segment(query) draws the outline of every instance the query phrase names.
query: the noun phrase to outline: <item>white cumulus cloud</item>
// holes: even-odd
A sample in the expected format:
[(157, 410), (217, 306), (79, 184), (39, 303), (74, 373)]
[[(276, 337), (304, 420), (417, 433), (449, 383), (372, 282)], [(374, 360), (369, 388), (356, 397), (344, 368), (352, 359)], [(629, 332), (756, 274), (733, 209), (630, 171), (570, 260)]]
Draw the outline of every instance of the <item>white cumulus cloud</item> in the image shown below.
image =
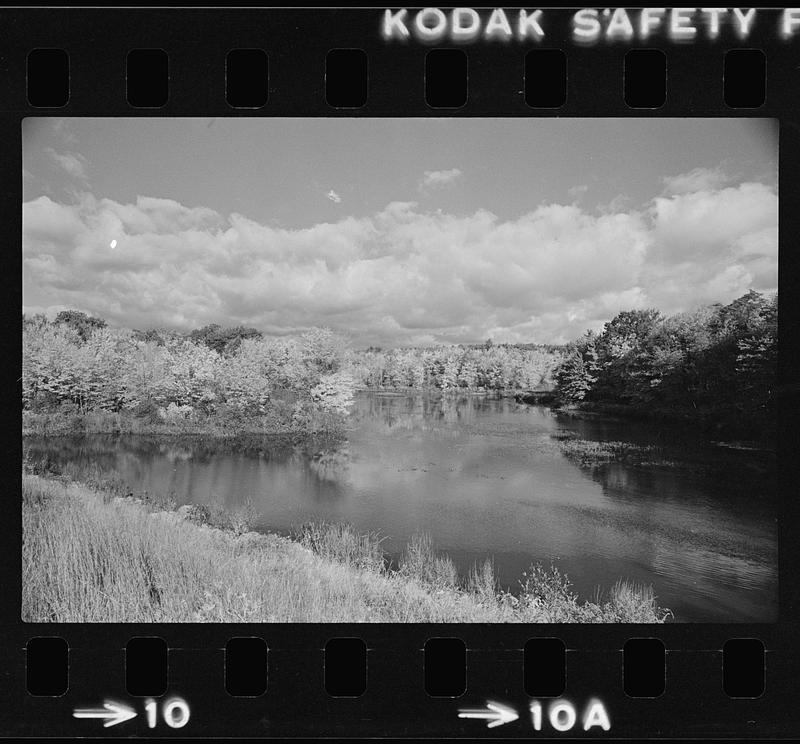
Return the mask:
[(719, 189), (727, 183), (729, 179), (720, 168), (702, 168), (698, 167), (687, 173), (662, 178), (666, 194), (682, 194), (700, 191)]
[(461, 170), (457, 168), (446, 170), (425, 171), (422, 178), (419, 183), (419, 189), (424, 192), (436, 188), (446, 186), (454, 182), (462, 176)]
[[(728, 302), (751, 288), (764, 292), (777, 287), (777, 199), (774, 189), (757, 182), (658, 196), (641, 208), (589, 210), (575, 204), (542, 204), (512, 219), (502, 219), (486, 209), (462, 214), (425, 210), (413, 202), (393, 202), (369, 215), (290, 229), (163, 198), (139, 196), (132, 204), (86, 195), (68, 205), (43, 196), (23, 204), (23, 299), (28, 308), (76, 307), (129, 327), (173, 326), (186, 329), (212, 323), (255, 326), (269, 333), (288, 333), (323, 324), (348, 332), (357, 343), (388, 346), (431, 342), (519, 341), (562, 342), (599, 327), (621, 310), (649, 306), (671, 313), (709, 302)], [(117, 239), (124, 250), (109, 251), (110, 240)]]

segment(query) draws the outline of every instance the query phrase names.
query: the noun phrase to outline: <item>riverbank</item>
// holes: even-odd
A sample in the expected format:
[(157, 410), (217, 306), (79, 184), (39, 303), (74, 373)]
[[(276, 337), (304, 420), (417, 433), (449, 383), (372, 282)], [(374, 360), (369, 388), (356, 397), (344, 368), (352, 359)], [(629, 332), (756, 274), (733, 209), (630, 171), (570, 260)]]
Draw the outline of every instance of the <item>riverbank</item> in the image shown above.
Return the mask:
[(553, 568), (531, 567), (517, 596), (498, 591), (490, 562), (474, 569), (466, 580), (460, 581), (451, 560), (434, 552), (425, 536), (416, 536), (396, 569), (390, 569), (377, 535), (360, 535), (345, 525), (318, 524), (301, 527), (292, 538), (249, 531), (247, 515), (213, 516), (197, 506), (172, 510), (173, 504), (116, 496), (110, 491), (65, 479), (52, 479), (24, 473), (22, 482), (23, 550), (23, 620), (30, 622), (641, 622), (663, 622), (670, 614), (657, 606), (651, 590), (620, 581), (595, 602), (580, 602), (572, 592), (567, 578)]

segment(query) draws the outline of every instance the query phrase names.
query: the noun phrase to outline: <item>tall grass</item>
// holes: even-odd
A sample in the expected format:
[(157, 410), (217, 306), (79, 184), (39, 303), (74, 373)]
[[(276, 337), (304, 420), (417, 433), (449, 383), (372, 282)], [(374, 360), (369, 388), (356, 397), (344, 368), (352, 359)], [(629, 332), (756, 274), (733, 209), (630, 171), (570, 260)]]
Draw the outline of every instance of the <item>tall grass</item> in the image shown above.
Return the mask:
[(327, 560), (335, 561), (356, 569), (365, 569), (380, 575), (387, 571), (388, 565), (380, 543), (384, 540), (375, 532), (359, 533), (350, 525), (345, 523), (308, 522), (293, 532), (293, 538), (302, 545)]
[(451, 560), (435, 554), (428, 536), (414, 536), (396, 570), (389, 570), (378, 534), (360, 535), (349, 525), (305, 524), (291, 539), (248, 531), (214, 528), (202, 515), (159, 510), (157, 505), (117, 496), (63, 479), (57, 481), (26, 473), (22, 485), (23, 537), (23, 620), (33, 622), (662, 622), (668, 614), (657, 607), (651, 590), (618, 581), (605, 599), (581, 603), (570, 590), (568, 580), (555, 570), (533, 567), (516, 596), (498, 590), (492, 562), (481, 563), (462, 583)]
[(399, 569), (399, 574), (438, 589), (449, 589), (456, 588), (458, 584), (458, 575), (455, 565), (448, 556), (439, 556), (435, 554), (430, 536), (424, 533), (413, 535), (400, 562)]

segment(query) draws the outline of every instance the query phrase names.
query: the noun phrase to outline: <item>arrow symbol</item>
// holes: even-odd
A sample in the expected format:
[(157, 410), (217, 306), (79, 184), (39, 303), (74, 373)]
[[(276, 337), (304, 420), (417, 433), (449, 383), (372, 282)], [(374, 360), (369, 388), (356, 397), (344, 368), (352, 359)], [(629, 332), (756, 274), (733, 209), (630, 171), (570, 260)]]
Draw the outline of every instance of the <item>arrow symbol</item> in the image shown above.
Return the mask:
[(73, 713), (73, 717), (81, 719), (104, 719), (103, 727), (109, 727), (122, 723), (135, 717), (137, 714), (135, 710), (126, 705), (105, 700), (103, 709), (76, 709)]
[(513, 721), (519, 718), (518, 714), (512, 709), (501, 704), (487, 701), (487, 709), (470, 709), (460, 710), (458, 714), (458, 718), (469, 718), (484, 719), (488, 720), (487, 728), (499, 726)]

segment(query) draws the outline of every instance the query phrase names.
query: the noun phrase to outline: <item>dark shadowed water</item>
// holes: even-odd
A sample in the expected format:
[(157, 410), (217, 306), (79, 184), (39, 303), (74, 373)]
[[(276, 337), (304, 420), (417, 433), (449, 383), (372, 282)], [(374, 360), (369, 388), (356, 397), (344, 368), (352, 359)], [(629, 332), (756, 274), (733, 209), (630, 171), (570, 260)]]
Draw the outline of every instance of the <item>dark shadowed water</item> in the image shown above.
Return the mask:
[[(435, 549), (448, 553), (463, 573), (476, 561), (492, 556), (502, 584), (513, 589), (531, 562), (554, 563), (568, 575), (580, 596), (590, 599), (621, 577), (653, 585), (659, 604), (673, 610), (677, 621), (775, 621), (777, 617), (777, 534), (774, 461), (763, 453), (722, 447), (692, 436), (683, 429), (597, 417), (574, 418), (508, 400), (365, 394), (357, 399), (350, 431), (342, 441), (322, 440), (300, 443), (264, 437), (233, 446), (188, 439), (101, 436), (25, 440), (29, 457), (46, 455), (59, 463), (95, 464), (103, 471), (121, 476), (132, 489), (174, 495), (179, 503), (220, 503), (231, 509), (249, 500), (257, 511), (259, 529), (285, 531), (308, 520), (348, 521), (363, 531), (379, 531), (389, 552), (400, 552), (414, 532), (430, 533)], [(557, 437), (574, 436), (593, 442), (619, 441), (658, 446), (662, 464), (594, 463), (567, 457)]]

